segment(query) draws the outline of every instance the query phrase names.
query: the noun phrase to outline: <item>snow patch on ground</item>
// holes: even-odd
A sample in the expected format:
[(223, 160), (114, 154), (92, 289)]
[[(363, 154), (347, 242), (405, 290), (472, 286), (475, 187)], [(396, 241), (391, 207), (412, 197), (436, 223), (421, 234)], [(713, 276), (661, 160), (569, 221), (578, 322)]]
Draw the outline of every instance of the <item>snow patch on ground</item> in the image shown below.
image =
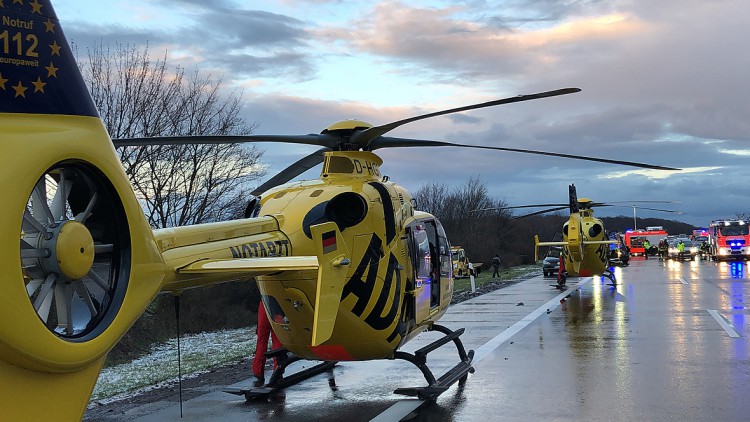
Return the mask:
[[(177, 347), (177, 339), (174, 338), (165, 343), (155, 345), (148, 354), (130, 362), (105, 368), (101, 372), (89, 403), (107, 403), (155, 389), (177, 382), (178, 378)], [(181, 362), (183, 379), (191, 378), (208, 371), (212, 368), (248, 357), (255, 351), (256, 335), (252, 326), (238, 329), (225, 330), (188, 335), (180, 338)]]

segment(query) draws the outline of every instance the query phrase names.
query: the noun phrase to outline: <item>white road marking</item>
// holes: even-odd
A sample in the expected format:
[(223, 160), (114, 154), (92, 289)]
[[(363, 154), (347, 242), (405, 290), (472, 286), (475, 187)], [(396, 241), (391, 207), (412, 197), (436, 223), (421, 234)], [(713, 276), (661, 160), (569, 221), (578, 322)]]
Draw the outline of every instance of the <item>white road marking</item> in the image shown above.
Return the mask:
[(373, 422), (385, 422), (400, 421), (427, 401), (423, 400), (417, 399), (405, 399), (398, 401), (386, 410), (370, 421)]
[(529, 325), (540, 316), (547, 313), (547, 310), (551, 310), (560, 305), (560, 300), (566, 297), (583, 285), (594, 279), (590, 277), (581, 281), (567, 290), (555, 297), (490, 340), (483, 345), (476, 349), (472, 364), (476, 364), (486, 357), (490, 353), (505, 343), (513, 336), (517, 334)]
[[(560, 300), (568, 296), (580, 287), (593, 280), (591, 276), (580, 281), (544, 304), (475, 350), (474, 357), (472, 361), (472, 366), (478, 363), (493, 351), (505, 343), (533, 322), (540, 316), (548, 313), (548, 310), (554, 309), (560, 305)], [(397, 400), (397, 402), (380, 414), (371, 420), (371, 422), (381, 422), (400, 421), (421, 406), (427, 400), (411, 399)]]
[(714, 310), (707, 309), (707, 311), (719, 324), (731, 338), (736, 338), (740, 337), (740, 336), (731, 324), (730, 324), (720, 315), (718, 311)]
[(687, 281), (682, 277), (680, 277), (679, 279), (682, 284), (687, 285), (690, 283)]

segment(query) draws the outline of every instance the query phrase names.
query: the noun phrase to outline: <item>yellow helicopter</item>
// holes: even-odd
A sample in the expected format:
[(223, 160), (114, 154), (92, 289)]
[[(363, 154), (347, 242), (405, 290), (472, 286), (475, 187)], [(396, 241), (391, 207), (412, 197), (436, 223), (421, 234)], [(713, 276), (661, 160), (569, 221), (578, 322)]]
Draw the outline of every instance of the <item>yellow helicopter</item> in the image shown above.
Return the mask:
[(564, 223), (562, 231), (563, 237), (563, 242), (540, 242), (539, 237), (535, 235), (535, 262), (538, 258), (538, 247), (543, 246), (561, 246), (560, 265), (557, 282), (557, 288), (564, 288), (568, 276), (584, 276), (601, 275), (607, 277), (615, 284), (616, 280), (614, 274), (610, 269), (609, 258), (609, 245), (617, 242), (608, 238), (603, 222), (593, 216), (593, 202), (587, 198), (578, 199), (575, 187), (572, 183), (569, 187), (569, 204), (570, 216), (568, 221)]
[[(562, 210), (568, 208), (570, 213), (569, 220), (563, 224), (562, 231), (563, 241), (539, 242), (539, 235), (535, 236), (535, 261), (538, 260), (538, 251), (540, 246), (557, 246), (562, 247), (560, 255), (560, 265), (556, 287), (564, 289), (568, 276), (588, 276), (601, 275), (611, 280), (612, 284), (616, 284), (616, 278), (611, 269), (611, 263), (610, 245), (619, 245), (619, 239), (611, 239), (602, 221), (593, 215), (594, 207), (603, 207), (618, 206), (616, 202), (595, 202), (587, 198), (578, 198), (575, 185), (571, 184), (569, 188), (569, 204), (546, 204), (518, 206), (505, 208), (523, 208), (547, 206), (554, 206), (551, 208), (516, 217), (521, 218)], [(620, 203), (674, 203), (674, 201), (624, 201)], [(677, 211), (652, 208), (644, 208), (654, 211), (675, 212)]]
[[(0, 69), (0, 129), (3, 133), (0, 175), (5, 181), (5, 199), (0, 208), (3, 259), (0, 264), (0, 402), (4, 418), (15, 420), (77, 419), (82, 416), (107, 353), (161, 291), (178, 294), (185, 289), (256, 277), (273, 330), (294, 358), (328, 362), (399, 358), (414, 363), (422, 372), (429, 386), (397, 392), (432, 399), (455, 382), (464, 382), (471, 368), (472, 351), (466, 352), (459, 338), (464, 329), (451, 330), (436, 323), (450, 303), (453, 290), (450, 247), (445, 231), (435, 216), (416, 210), (408, 193), (381, 173), (382, 160), (371, 151), (387, 147), (426, 146), (457, 146), (527, 153), (660, 169), (665, 167), (623, 161), (519, 149), (470, 145), (382, 136), (403, 124), (451, 113), (578, 92), (572, 88), (514, 97), (427, 114), (377, 126), (354, 120), (335, 123), (318, 135), (170, 138), (110, 140), (83, 81), (49, 0), (6, 3), (0, 10), (4, 22), (14, 22), (7, 35), (15, 47), (1, 54)], [(250, 202), (245, 219), (156, 230), (151, 230), (113, 146), (182, 142), (287, 142), (322, 146), (258, 188), (263, 197)], [(428, 351), (453, 340), (460, 362), (444, 375), (436, 379), (425, 363)], [(444, 337), (412, 354), (398, 350), (402, 345), (426, 329), (442, 332)], [(319, 179), (281, 185), (321, 162), (323, 166)], [(272, 378), (277, 387), (286, 385), (277, 371)]]

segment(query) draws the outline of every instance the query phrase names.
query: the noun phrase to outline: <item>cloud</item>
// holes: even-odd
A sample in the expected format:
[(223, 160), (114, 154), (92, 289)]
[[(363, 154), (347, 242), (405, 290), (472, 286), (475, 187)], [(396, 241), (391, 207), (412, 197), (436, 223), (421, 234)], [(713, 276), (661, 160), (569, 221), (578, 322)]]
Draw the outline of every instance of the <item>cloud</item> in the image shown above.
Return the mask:
[(98, 43), (113, 44), (117, 43), (144, 46), (149, 42), (151, 51), (158, 55), (165, 51), (169, 52), (173, 62), (188, 66), (196, 66), (204, 69), (219, 70), (228, 81), (238, 80), (244, 77), (258, 77), (289, 78), (296, 82), (308, 80), (315, 75), (317, 68), (307, 49), (309, 37), (305, 22), (286, 15), (259, 10), (245, 10), (228, 1), (210, 2), (187, 0), (162, 0), (157, 4), (169, 8), (173, 18), (179, 17), (181, 23), (175, 27), (159, 29), (121, 25), (78, 23), (65, 25), (74, 28), (67, 37), (83, 49)]
[[(64, 25), (69, 37), (83, 46), (89, 41), (148, 42), (156, 55), (165, 49), (188, 64), (226, 73), (225, 81), (246, 87), (246, 120), (261, 122), (258, 133), (316, 133), (335, 121), (355, 117), (377, 125), (442, 109), (519, 94), (571, 86), (584, 89), (577, 94), (428, 119), (400, 127), (389, 135), (475, 144), (532, 149), (665, 165), (688, 169), (679, 173), (651, 172), (589, 162), (488, 151), (445, 148), (405, 148), (377, 151), (386, 161), (383, 168), (395, 181), (413, 190), (425, 181), (441, 178), (460, 184), (477, 173), (488, 182), (491, 193), (511, 203), (531, 203), (552, 197), (565, 202), (568, 183), (576, 183), (581, 193), (598, 200), (669, 198), (682, 201), (683, 220), (697, 223), (740, 211), (750, 195), (750, 170), (746, 166), (750, 128), (750, 85), (743, 83), (750, 65), (750, 55), (743, 54), (750, 30), (750, 15), (742, 2), (545, 0), (467, 0), (460, 2), (341, 2), (321, 0), (286, 0), (266, 10), (246, 10), (241, 3), (164, 0), (157, 3), (184, 17), (180, 26), (151, 28), (104, 24)], [(286, 147), (273, 165), (282, 166), (310, 152)]]
[(749, 149), (735, 150), (719, 149), (718, 151), (723, 154), (737, 155), (740, 156), (750, 156), (750, 151)]
[(479, 123), (483, 121), (483, 119), (476, 117), (471, 116), (464, 114), (459, 113), (457, 114), (451, 114), (447, 117), (454, 122), (460, 124), (475, 124)]

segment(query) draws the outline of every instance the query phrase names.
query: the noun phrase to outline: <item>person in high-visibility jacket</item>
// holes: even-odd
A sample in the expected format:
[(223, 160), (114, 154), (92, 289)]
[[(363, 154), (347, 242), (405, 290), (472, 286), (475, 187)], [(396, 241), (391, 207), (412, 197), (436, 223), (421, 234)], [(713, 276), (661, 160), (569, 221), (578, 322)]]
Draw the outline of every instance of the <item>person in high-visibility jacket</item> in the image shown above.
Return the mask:
[(682, 240), (680, 240), (677, 245), (678, 255), (680, 259), (683, 259), (684, 256), (685, 246)]

